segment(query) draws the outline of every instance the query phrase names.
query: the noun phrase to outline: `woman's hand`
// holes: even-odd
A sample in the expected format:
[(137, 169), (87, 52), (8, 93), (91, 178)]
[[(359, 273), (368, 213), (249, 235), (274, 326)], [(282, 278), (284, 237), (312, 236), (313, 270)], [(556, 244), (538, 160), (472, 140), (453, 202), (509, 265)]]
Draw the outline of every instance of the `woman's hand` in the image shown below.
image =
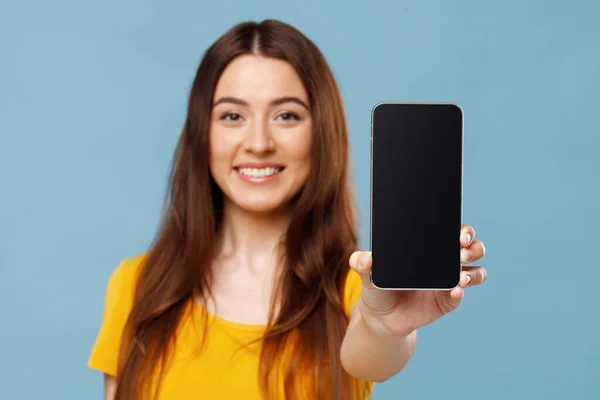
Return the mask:
[[(486, 280), (486, 272), (484, 268), (476, 266), (463, 266), (460, 281), (458, 286), (449, 291), (425, 290), (392, 291), (376, 289), (370, 282), (370, 273), (372, 265), (372, 258), (370, 252), (356, 251), (350, 258), (350, 266), (362, 277), (362, 292), (361, 297), (357, 304), (362, 318), (369, 328), (373, 330), (376, 334), (398, 336), (406, 336), (418, 328), (429, 324), (457, 308), (463, 299), (465, 287), (479, 285)], [(483, 243), (475, 238), (474, 229), (468, 225), (463, 225), (460, 238), (461, 246), (461, 263), (469, 263), (480, 259), (484, 256), (485, 250)]]

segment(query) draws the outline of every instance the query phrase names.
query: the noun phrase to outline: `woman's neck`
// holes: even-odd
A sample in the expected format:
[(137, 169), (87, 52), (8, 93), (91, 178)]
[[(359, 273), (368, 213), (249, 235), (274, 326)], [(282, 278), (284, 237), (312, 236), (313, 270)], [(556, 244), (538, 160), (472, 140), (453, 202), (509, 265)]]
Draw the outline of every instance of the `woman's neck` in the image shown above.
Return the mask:
[(226, 202), (224, 206), (223, 219), (219, 233), (220, 245), (218, 259), (232, 261), (238, 265), (248, 269), (257, 274), (273, 272), (281, 259), (282, 251), (281, 245), (291, 217), (288, 212), (270, 213), (255, 213), (244, 210), (231, 203)]

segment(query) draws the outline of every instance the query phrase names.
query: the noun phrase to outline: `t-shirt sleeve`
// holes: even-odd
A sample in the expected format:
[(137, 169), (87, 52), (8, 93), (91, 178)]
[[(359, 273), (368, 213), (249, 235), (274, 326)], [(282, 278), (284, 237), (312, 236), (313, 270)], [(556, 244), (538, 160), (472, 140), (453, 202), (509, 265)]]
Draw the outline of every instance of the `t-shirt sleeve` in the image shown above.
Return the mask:
[(112, 376), (117, 376), (118, 370), (118, 360), (122, 333), (126, 322), (132, 307), (135, 287), (135, 267), (130, 260), (123, 260), (112, 273), (108, 281), (105, 295), (101, 326), (97, 336), (88, 361), (88, 367), (98, 370)]
[(344, 304), (346, 315), (350, 317), (355, 304), (361, 295), (362, 282), (360, 277), (357, 272), (350, 268), (346, 280), (344, 291)]

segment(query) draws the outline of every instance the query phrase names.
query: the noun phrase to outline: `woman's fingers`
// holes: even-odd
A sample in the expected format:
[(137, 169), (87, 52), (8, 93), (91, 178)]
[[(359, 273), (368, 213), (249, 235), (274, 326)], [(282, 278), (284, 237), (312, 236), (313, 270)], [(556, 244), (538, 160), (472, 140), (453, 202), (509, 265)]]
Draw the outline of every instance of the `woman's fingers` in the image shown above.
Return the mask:
[(466, 287), (480, 285), (484, 283), (486, 279), (487, 275), (485, 268), (478, 266), (464, 266), (461, 275), (459, 286), (464, 288)]
[(464, 224), (461, 229), (460, 240), (462, 247), (466, 247), (470, 246), (473, 241), (475, 237), (475, 233), (474, 229), (471, 225), (465, 224)]
[[(372, 265), (372, 257), (371, 252), (365, 251), (355, 251), (350, 258), (349, 263), (352, 269), (358, 273), (361, 278), (364, 287), (372, 287), (370, 276)], [(463, 266), (460, 280), (458, 287), (465, 288), (465, 287), (481, 285), (485, 282), (487, 275), (485, 268), (478, 266)], [(463, 263), (480, 259), (484, 255), (485, 251), (482, 242), (475, 240), (469, 249), (463, 249), (461, 255)], [(462, 292), (458, 290), (451, 297), (462, 298)], [(469, 258), (464, 256), (466, 250), (470, 250), (474, 254)]]
[(480, 241), (475, 238), (468, 247), (463, 247), (461, 250), (461, 262), (466, 264), (472, 262), (476, 261), (482, 258), (485, 254), (485, 248), (484, 244)]

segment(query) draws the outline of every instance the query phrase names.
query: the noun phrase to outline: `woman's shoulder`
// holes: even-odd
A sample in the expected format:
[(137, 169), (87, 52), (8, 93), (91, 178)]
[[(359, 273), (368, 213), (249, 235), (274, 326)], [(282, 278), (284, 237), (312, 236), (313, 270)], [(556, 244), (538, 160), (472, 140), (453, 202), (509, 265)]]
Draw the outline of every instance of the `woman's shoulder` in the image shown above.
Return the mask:
[(147, 256), (146, 252), (135, 256), (130, 257), (122, 259), (111, 273), (110, 280), (119, 281), (123, 283), (133, 283), (136, 279), (143, 264)]
[(104, 305), (102, 315), (102, 323), (89, 359), (88, 364), (91, 368), (99, 370), (112, 376), (117, 376), (117, 364), (122, 332), (133, 306), (137, 276), (147, 255), (141, 254), (136, 256), (123, 259), (111, 273), (107, 283)]
[(114, 269), (110, 275), (106, 289), (105, 312), (120, 306), (117, 305), (128, 307), (133, 299), (137, 278), (146, 257), (145, 253), (122, 259)]
[(133, 285), (135, 282), (143, 264), (143, 263), (147, 256), (146, 253), (122, 259), (114, 269), (111, 274), (109, 279), (109, 283), (118, 283), (121, 285)]

